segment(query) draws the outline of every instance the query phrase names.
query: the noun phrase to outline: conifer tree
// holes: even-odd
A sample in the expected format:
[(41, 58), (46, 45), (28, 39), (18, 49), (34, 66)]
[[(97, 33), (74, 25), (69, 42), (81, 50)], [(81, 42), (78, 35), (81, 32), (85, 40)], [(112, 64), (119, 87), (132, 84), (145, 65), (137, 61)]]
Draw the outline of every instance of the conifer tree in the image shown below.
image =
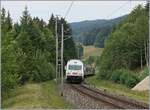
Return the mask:
[(8, 31), (12, 29), (12, 19), (10, 18), (10, 14), (8, 10), (8, 14), (6, 18), (6, 21), (5, 21), (7, 25), (6, 26), (8, 27), (6, 27)]
[(24, 12), (23, 10), (23, 14), (21, 18), (21, 19), (20, 23), (21, 21), (21, 26), (23, 30), (26, 30), (28, 27), (28, 25), (31, 19), (30, 15), (28, 11), (27, 7), (26, 5)]

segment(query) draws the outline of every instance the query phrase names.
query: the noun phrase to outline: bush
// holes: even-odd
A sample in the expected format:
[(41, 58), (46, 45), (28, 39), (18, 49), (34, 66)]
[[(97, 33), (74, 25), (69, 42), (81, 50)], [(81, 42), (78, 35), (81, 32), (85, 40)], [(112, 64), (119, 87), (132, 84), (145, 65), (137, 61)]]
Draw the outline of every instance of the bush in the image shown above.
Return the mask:
[(1, 83), (1, 88), (2, 96), (6, 96), (4, 95), (6, 94), (11, 90), (9, 89), (14, 89), (16, 87), (19, 80), (19, 79), (17, 74), (13, 74), (9, 73), (5, 74), (4, 71), (1, 77), (2, 78)]
[(142, 80), (147, 76), (149, 75), (149, 69), (147, 67), (143, 69), (145, 70), (141, 73), (140, 72), (139, 79)]
[(26, 58), (23, 62), (22, 66), (20, 66), (20, 78), (21, 76), (20, 83), (23, 84), (24, 84), (29, 81), (30, 82), (40, 82), (50, 80), (52, 79), (54, 75), (53, 74), (55, 73), (54, 66), (49, 60), (45, 53), (44, 53), (40, 50), (36, 50), (34, 54), (35, 55), (30, 56), (30, 55), (27, 57)]
[(113, 72), (110, 79), (115, 82), (120, 82), (120, 77), (122, 73), (122, 71), (118, 70), (117, 70)]
[(115, 82), (122, 83), (120, 84), (124, 84), (129, 87), (133, 87), (140, 81), (137, 75), (134, 75), (136, 74), (131, 71), (126, 69), (117, 69), (119, 70), (115, 70), (112, 74), (110, 79)]
[(111, 71), (109, 70), (101, 70), (99, 76), (101, 79), (107, 79), (105, 80), (110, 79), (111, 73)]
[(36, 57), (35, 58), (33, 64), (34, 64), (33, 67), (32, 72), (32, 76), (30, 76), (31, 80), (38, 82), (50, 80), (54, 77), (55, 70), (53, 65), (49, 62), (47, 61), (44, 54), (41, 54), (41, 52), (38, 52), (39, 55)]
[(139, 81), (137, 77), (138, 76), (132, 75), (127, 75), (129, 76), (125, 82), (126, 85), (130, 87), (134, 87)]

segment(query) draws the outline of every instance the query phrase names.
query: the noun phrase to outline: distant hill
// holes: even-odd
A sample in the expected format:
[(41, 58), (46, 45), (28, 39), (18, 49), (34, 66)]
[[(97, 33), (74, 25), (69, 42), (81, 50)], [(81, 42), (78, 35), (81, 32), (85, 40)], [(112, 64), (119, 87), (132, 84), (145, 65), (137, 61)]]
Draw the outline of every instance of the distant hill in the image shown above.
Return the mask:
[(99, 48), (92, 46), (83, 46), (84, 49), (83, 58), (86, 58), (90, 56), (100, 56), (103, 50), (103, 48)]
[(77, 42), (79, 42), (83, 44), (84, 45), (95, 45), (95, 46), (103, 48), (104, 46), (104, 42), (107, 38), (113, 27), (115, 25), (124, 19), (127, 15), (126, 15), (113, 19), (107, 20), (103, 19), (97, 20), (93, 20), (87, 21), (89, 20), (78, 22), (76, 22), (70, 23), (72, 29), (73, 35), (74, 40)]

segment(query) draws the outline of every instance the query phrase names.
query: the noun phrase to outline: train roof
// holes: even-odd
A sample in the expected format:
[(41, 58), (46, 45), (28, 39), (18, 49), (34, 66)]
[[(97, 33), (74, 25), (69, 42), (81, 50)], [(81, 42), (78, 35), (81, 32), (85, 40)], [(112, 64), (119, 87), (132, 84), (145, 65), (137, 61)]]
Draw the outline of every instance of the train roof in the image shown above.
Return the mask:
[(70, 64), (78, 64), (83, 65), (83, 62), (80, 60), (74, 59), (72, 59), (68, 61), (67, 64), (69, 63)]

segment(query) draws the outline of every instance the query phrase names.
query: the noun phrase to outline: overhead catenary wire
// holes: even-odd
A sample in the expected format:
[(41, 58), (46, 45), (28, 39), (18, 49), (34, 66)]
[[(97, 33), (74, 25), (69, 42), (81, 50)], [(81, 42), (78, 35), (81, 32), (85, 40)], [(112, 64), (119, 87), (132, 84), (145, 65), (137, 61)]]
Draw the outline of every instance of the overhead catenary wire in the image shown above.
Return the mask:
[[(128, 1), (124, 3), (118, 8), (116, 9), (106, 16), (106, 18), (108, 18), (112, 16), (113, 14), (117, 12), (122, 8), (128, 4), (132, 2), (130, 1), (132, 0)], [(64, 16), (64, 20), (66, 18), (70, 11), (73, 5), (74, 1), (72, 1), (69, 6)], [(106, 23), (107, 22), (108, 23), (108, 22), (107, 20), (106, 22), (103, 22)], [(67, 37), (66, 41), (68, 39)], [(69, 38), (71, 38), (70, 36)], [(102, 23), (102, 24), (103, 24), (103, 23)]]
[[(63, 68), (64, 64), (63, 66), (64, 62), (63, 64), (64, 60), (63, 62), (64, 59), (63, 54), (64, 50), (63, 52), (64, 45), (63, 47), (64, 42), (63, 44), (64, 41), (64, 27), (62, 23), (61, 28), (62, 26), (61, 30), (62, 29), (61, 33), (62, 31), (61, 36), (62, 34), (61, 41), (61, 95), (63, 95)], [(74, 1), (72, 1), (67, 10), (64, 16), (64, 20), (65, 20), (71, 9), (73, 5)], [(107, 15), (107, 19), (109, 17), (114, 14), (115, 11), (115, 13), (128, 3), (129, 2), (126, 3), (122, 5), (110, 14), (109, 15), (108, 17)], [(66, 40), (72, 37), (69, 37), (65, 39)], [(59, 43), (59, 42), (58, 41), (58, 43)]]
[(106, 18), (112, 17), (111, 16), (115, 13), (119, 11), (119, 10), (131, 2), (129, 1), (126, 2), (120, 6), (120, 7), (116, 9), (106, 16)]
[[(132, 2), (130, 1), (132, 0), (128, 1), (124, 3), (118, 8), (116, 9), (106, 16), (106, 18), (108, 18), (112, 16), (113, 14), (114, 16), (114, 13), (118, 12), (118, 11), (128, 4)], [(64, 16), (64, 18), (65, 20), (70, 11), (73, 5), (74, 1), (72, 1), (69, 6)], [(105, 21), (107, 22), (105, 22), (100, 25), (103, 25), (104, 23), (108, 23), (108, 20)], [(65, 40), (70, 39), (68, 38), (72, 38), (70, 37), (65, 39)], [(111, 22), (110, 20), (109, 22)], [(59, 41), (59, 43), (60, 43), (60, 42)]]
[[(129, 1), (128, 1), (123, 4), (118, 8), (113, 11), (108, 15), (105, 17), (108, 18), (110, 18), (113, 14), (114, 16), (114, 13), (118, 12), (118, 11), (131, 2)], [(110, 19), (109, 21), (106, 19), (106, 21), (100, 25), (104, 25), (103, 26), (108, 23), (112, 22)]]
[(64, 19), (66, 18), (70, 11), (72, 6), (73, 6), (74, 1), (72, 1), (67, 10), (65, 14)]
[[(66, 18), (69, 12), (70, 11), (74, 1), (72, 1), (67, 10), (65, 14), (64, 19)], [(72, 37), (70, 36), (67, 38), (63, 40), (66, 40), (70, 38)], [(59, 42), (57, 43), (62, 43), (60, 42)], [(57, 15), (57, 17), (58, 17), (58, 16)], [(53, 49), (52, 48), (52, 50), (53, 50)]]
[[(130, 3), (130, 1), (126, 1), (128, 2), (123, 3), (120, 7), (116, 9), (106, 16), (106, 18), (108, 18), (115, 14), (117, 12), (125, 6)], [(110, 20), (104, 19), (107, 21), (104, 21), (101, 25), (107, 24), (112, 22), (114, 21)]]
[[(74, 1), (72, 1), (69, 6), (64, 16), (64, 18), (65, 20), (70, 11), (73, 5)], [(66, 40), (68, 39), (73, 37), (70, 36), (67, 38), (63, 40)]]
[[(61, 27), (61, 96), (63, 96), (63, 88), (64, 90), (63, 85), (63, 81), (64, 75), (63, 77), (64, 68), (63, 70), (64, 64), (64, 53), (63, 55), (64, 49), (64, 25), (62, 22)], [(70, 11), (73, 4), (73, 1), (72, 1), (64, 17), (64, 20), (66, 18), (69, 12)]]

